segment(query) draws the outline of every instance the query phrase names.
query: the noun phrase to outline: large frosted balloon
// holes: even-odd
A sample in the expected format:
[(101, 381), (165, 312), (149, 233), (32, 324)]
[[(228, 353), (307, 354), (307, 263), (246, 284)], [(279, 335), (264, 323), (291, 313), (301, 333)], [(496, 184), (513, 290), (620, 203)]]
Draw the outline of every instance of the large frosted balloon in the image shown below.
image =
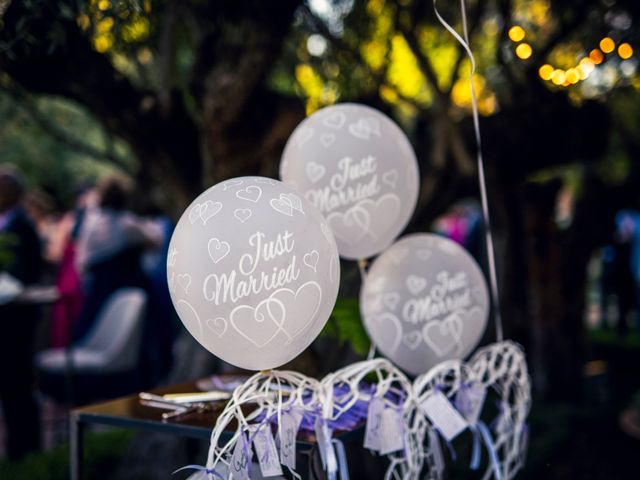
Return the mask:
[(283, 153), (280, 168), (280, 177), (285, 183), (295, 187), (324, 214), (335, 235), (340, 256), (350, 259), (366, 258), (379, 253), (389, 246), (406, 225), (415, 207), (419, 185), (416, 158), (408, 139), (398, 126), (385, 115), (369, 107), (356, 104), (340, 104), (322, 109), (303, 121), (290, 137)]
[(488, 292), (484, 276), (474, 259), (460, 246), (451, 240), (431, 234), (414, 234), (402, 238), (376, 259), (369, 270), (361, 292), (360, 305), (365, 327), (371, 339), (382, 353), (403, 369), (413, 374), (423, 373), (444, 360), (463, 358), (471, 352), (481, 339), (487, 324), (489, 308)]
[(314, 206), (289, 187), (277, 181), (259, 177), (244, 177), (225, 181), (206, 190), (190, 205), (179, 220), (170, 243), (167, 270), (169, 287), (174, 305), (185, 327), (204, 347), (225, 361), (242, 368), (259, 370), (277, 367), (296, 357), (315, 339), (327, 321), (335, 302), (339, 284), (339, 261), (335, 240), (323, 217)]

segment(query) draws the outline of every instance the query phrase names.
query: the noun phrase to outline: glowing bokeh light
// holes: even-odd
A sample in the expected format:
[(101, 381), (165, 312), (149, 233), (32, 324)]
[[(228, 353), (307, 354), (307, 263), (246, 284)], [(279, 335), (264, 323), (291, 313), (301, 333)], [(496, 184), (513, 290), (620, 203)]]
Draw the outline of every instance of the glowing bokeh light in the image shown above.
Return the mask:
[(601, 40), (599, 44), (600, 48), (603, 52), (607, 54), (612, 52), (615, 48), (615, 42), (610, 37), (606, 37)]
[(567, 82), (570, 84), (575, 84), (580, 80), (580, 76), (578, 71), (574, 68), (571, 68), (566, 71), (565, 80)]
[(604, 57), (602, 53), (599, 49), (593, 49), (589, 54), (589, 59), (596, 65), (601, 64), (604, 58)]
[(618, 54), (621, 58), (625, 60), (630, 58), (633, 54), (633, 49), (629, 43), (622, 43), (618, 48)]
[(590, 58), (586, 57), (582, 59), (581, 58), (579, 65), (579, 66), (585, 73), (587, 75), (591, 74), (595, 68), (594, 62), (590, 59)]
[(539, 76), (544, 80), (550, 80), (554, 71), (554, 67), (548, 64), (544, 64), (546, 65), (541, 66), (539, 70)]
[(551, 79), (554, 84), (559, 85), (563, 85), (566, 80), (566, 76), (564, 71), (560, 69), (556, 69), (552, 74), (552, 75)]
[(578, 74), (580, 80), (584, 80), (588, 77), (590, 73), (587, 72), (587, 70), (584, 65), (579, 65), (575, 68)]
[(508, 34), (509, 38), (514, 42), (519, 42), (524, 39), (525, 35), (525, 31), (521, 26), (517, 25), (515, 25), (509, 29)]
[(527, 43), (520, 43), (516, 48), (516, 54), (519, 58), (524, 60), (530, 58), (531, 56), (533, 51), (531, 46)]

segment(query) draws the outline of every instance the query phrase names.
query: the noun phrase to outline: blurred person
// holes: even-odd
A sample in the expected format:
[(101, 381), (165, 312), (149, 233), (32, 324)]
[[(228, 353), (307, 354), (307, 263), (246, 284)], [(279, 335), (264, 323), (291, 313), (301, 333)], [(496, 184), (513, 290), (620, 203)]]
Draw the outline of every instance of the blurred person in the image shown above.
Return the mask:
[(54, 199), (47, 193), (39, 189), (35, 189), (26, 193), (23, 203), (25, 211), (34, 225), (39, 236), (43, 247), (43, 252), (46, 249), (55, 230), (58, 219), (55, 214), (56, 208)]
[(57, 265), (57, 272), (55, 278), (55, 285), (60, 295), (59, 300), (52, 306), (51, 315), (51, 323), (50, 346), (56, 348), (64, 347), (69, 344), (73, 327), (80, 314), (84, 299), (84, 295), (76, 265), (76, 252), (78, 235), (84, 219), (87, 209), (95, 205), (95, 194), (91, 185), (82, 185), (75, 190), (75, 205), (73, 209), (65, 214), (58, 223), (52, 235), (46, 251), (46, 259), (50, 262)]
[(444, 236), (463, 246), (467, 233), (468, 227), (464, 209), (460, 204), (457, 203), (449, 208), (447, 212), (435, 220), (434, 230)]
[(118, 289), (124, 287), (137, 287), (149, 290), (146, 278), (142, 270), (141, 261), (142, 254), (145, 249), (158, 247), (162, 241), (162, 237), (157, 226), (141, 219), (128, 210), (129, 192), (126, 182), (117, 177), (107, 177), (99, 182), (97, 186), (98, 207), (87, 210), (78, 238), (76, 257), (76, 264), (86, 293), (85, 302), (74, 331), (74, 339), (79, 339), (88, 333), (107, 298)]
[(640, 212), (634, 209), (627, 209), (619, 211), (615, 218), (616, 227), (615, 240), (617, 268), (616, 286), (618, 295), (618, 332), (622, 335), (626, 333), (627, 327), (627, 314), (635, 306), (635, 317), (636, 329), (640, 335)]
[(142, 258), (143, 271), (147, 277), (149, 287), (148, 318), (144, 334), (145, 342), (143, 353), (145, 368), (152, 385), (158, 384), (169, 372), (173, 359), (173, 344), (179, 328), (179, 323), (175, 317), (169, 291), (166, 272), (168, 255), (169, 243), (175, 226), (173, 221), (159, 206), (159, 202), (145, 196), (139, 197), (136, 211), (156, 229), (160, 235), (161, 242), (157, 248), (145, 251)]
[[(38, 317), (38, 309), (33, 305), (10, 303), (0, 307), (0, 321), (4, 327), (0, 339), (0, 396), (7, 432), (7, 452), (10, 460), (16, 460), (39, 447), (40, 437), (37, 405), (34, 399), (32, 390), (34, 377), (33, 362), (34, 339)], [(42, 269), (41, 245), (35, 229), (24, 210), (20, 205), (25, 192), (25, 183), (19, 171), (12, 168), (0, 167), (0, 235), (12, 237), (13, 241), (9, 244), (11, 259), (5, 271), (27, 286), (38, 282)]]

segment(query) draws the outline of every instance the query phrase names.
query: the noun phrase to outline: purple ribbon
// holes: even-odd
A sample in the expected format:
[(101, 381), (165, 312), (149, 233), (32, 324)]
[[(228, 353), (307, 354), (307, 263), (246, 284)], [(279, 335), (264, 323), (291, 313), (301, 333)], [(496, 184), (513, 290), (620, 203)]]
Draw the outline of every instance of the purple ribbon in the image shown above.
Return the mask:
[(495, 449), (493, 439), (489, 430), (485, 423), (480, 421), (474, 425), (470, 425), (469, 427), (473, 434), (474, 438), (473, 455), (472, 453), (471, 467), (474, 471), (478, 469), (480, 460), (480, 439), (484, 440), (489, 456), (491, 465), (494, 472), (494, 478), (497, 480), (501, 480), (502, 478), (500, 466), (500, 462)]

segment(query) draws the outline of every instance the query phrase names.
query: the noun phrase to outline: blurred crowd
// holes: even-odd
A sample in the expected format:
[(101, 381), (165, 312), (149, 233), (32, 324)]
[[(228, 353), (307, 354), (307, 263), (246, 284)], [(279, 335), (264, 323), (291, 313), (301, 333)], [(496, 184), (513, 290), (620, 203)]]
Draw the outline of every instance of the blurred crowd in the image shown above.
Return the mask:
[(626, 209), (618, 212), (615, 218), (615, 226), (611, 236), (609, 244), (603, 247), (601, 253), (600, 294), (600, 328), (614, 328), (620, 336), (625, 336), (631, 329), (640, 335), (640, 211), (633, 209)]
[(35, 285), (55, 286), (55, 301), (38, 301), (37, 296), (25, 301), (13, 300), (0, 305), (0, 396), (7, 440), (7, 452), (10, 459), (16, 459), (39, 447), (38, 405), (34, 393), (39, 390), (34, 365), (34, 355), (37, 350), (70, 347), (82, 344), (95, 328), (101, 310), (114, 292), (127, 286), (141, 289), (147, 296), (139, 358), (136, 367), (141, 388), (157, 385), (168, 374), (172, 361), (172, 346), (178, 324), (173, 316), (165, 273), (168, 244), (173, 228), (172, 220), (148, 199), (148, 195), (134, 196), (130, 183), (124, 178), (113, 176), (101, 179), (94, 185), (78, 185), (73, 204), (65, 210), (60, 208), (53, 196), (40, 189), (28, 187), (20, 171), (10, 166), (1, 166), (0, 171), (0, 274), (19, 282), (25, 291)]

